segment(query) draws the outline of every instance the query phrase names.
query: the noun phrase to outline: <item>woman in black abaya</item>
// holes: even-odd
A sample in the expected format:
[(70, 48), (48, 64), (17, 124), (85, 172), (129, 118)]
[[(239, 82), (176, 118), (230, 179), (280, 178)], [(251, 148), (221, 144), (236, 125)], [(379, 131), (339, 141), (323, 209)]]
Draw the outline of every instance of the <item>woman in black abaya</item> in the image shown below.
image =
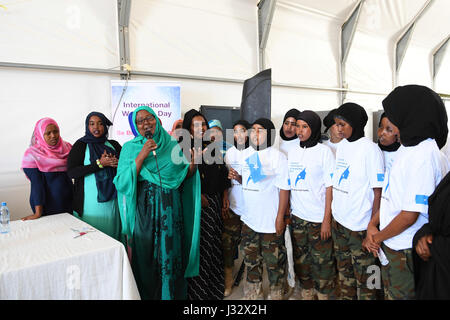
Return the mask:
[(429, 207), (429, 222), (420, 228), (415, 235), (413, 241), (413, 245), (415, 249), (413, 253), (415, 289), (417, 299), (450, 299), (450, 174), (449, 172), (437, 187), (435, 191), (428, 199)]

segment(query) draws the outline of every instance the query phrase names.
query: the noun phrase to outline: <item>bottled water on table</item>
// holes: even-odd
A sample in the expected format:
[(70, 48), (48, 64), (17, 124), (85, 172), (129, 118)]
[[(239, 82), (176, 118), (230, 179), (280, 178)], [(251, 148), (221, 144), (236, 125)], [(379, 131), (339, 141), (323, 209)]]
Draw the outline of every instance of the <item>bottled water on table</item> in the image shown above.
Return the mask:
[(1, 203), (0, 212), (0, 233), (8, 233), (10, 230), (10, 217), (9, 210), (5, 201)]

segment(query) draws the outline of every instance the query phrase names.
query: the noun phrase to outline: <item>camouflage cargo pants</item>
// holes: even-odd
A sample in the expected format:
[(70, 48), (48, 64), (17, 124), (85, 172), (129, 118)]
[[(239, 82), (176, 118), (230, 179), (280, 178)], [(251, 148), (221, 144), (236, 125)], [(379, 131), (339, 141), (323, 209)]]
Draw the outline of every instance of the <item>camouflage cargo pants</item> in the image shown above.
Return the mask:
[(376, 300), (376, 289), (369, 289), (367, 284), (370, 273), (367, 268), (376, 264), (375, 258), (372, 253), (365, 251), (362, 247), (362, 243), (366, 235), (366, 231), (352, 231), (341, 225), (333, 219), (332, 226), (332, 236), (334, 244), (334, 251), (336, 259), (339, 278), (340, 294), (340, 298), (346, 300)]
[(309, 222), (292, 215), (292, 222), (290, 226), (290, 230), (292, 235), (292, 242), (295, 268), (295, 272), (300, 281), (302, 288), (307, 289), (315, 288), (319, 293), (328, 295), (333, 291), (335, 278), (336, 276), (332, 240), (332, 238), (322, 241), (320, 237), (321, 223), (317, 223)]
[(223, 220), (224, 228), (222, 236), (223, 241), (224, 257), (224, 267), (233, 267), (241, 237), (242, 221), (240, 220), (240, 216), (236, 214), (230, 209), (227, 213), (227, 216)]
[(279, 290), (283, 288), (286, 265), (286, 250), (284, 244), (284, 235), (278, 236), (274, 233), (259, 233), (254, 231), (245, 224), (242, 225), (242, 234), (241, 247), (244, 253), (244, 261), (247, 271), (247, 281), (253, 283), (261, 282), (263, 274), (263, 264), (265, 264), (267, 269), (270, 287), (271, 290)]
[(382, 248), (389, 262), (386, 266), (382, 266), (382, 276), (385, 294), (385, 299), (390, 300), (408, 300), (415, 299), (415, 291), (413, 267), (412, 249), (400, 250), (399, 251), (393, 250), (383, 244)]

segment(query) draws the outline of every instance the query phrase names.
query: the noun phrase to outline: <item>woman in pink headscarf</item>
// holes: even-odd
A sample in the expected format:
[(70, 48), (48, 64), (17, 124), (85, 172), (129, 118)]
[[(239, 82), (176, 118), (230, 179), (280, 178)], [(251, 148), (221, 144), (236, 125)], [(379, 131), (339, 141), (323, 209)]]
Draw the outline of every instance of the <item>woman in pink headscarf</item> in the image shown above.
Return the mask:
[(67, 175), (67, 158), (72, 146), (61, 138), (58, 124), (52, 118), (43, 118), (36, 123), (30, 146), (25, 152), (21, 167), (31, 183), (30, 204), (34, 214), (21, 219), (28, 220), (36, 219), (42, 216), (66, 212), (72, 213), (73, 184)]

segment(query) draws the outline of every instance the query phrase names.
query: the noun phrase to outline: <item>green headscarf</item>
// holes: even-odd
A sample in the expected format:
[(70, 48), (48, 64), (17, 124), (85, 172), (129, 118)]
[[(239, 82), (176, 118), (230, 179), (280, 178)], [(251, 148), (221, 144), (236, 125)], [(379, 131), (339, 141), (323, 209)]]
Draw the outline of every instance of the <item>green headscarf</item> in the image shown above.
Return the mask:
[[(132, 120), (136, 124), (136, 116), (139, 111), (146, 110), (155, 117), (156, 121), (154, 134), (152, 138), (157, 145), (156, 154), (163, 188), (177, 189), (183, 184), (182, 201), (186, 249), (185, 256), (188, 262), (184, 277), (192, 277), (198, 275), (199, 267), (199, 250), (201, 199), (201, 185), (198, 171), (191, 177), (185, 180), (189, 168), (189, 164), (176, 140), (168, 134), (162, 126), (155, 112), (147, 106), (142, 106), (133, 111)], [(125, 143), (121, 151), (116, 176), (113, 181), (117, 189), (119, 209), (122, 223), (122, 232), (131, 239), (134, 229), (137, 206), (137, 182), (145, 180), (160, 186), (160, 182), (155, 159), (151, 152), (144, 161), (138, 177), (135, 160), (147, 139), (139, 133), (134, 139)]]

